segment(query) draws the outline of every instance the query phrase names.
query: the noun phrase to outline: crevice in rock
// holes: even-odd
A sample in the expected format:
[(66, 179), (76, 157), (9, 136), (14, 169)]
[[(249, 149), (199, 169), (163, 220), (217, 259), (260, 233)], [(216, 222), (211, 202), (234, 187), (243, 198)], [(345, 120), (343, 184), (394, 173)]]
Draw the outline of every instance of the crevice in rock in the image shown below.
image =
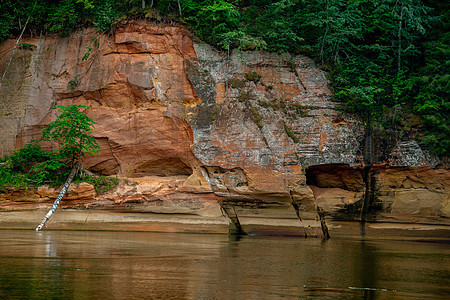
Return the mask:
[[(242, 228), (235, 208), (235, 204), (240, 205), (240, 203), (232, 203), (223, 201), (219, 203), (221, 210), (223, 214), (227, 219), (229, 223), (229, 235), (244, 235), (246, 234)], [(211, 181), (217, 181), (218, 178), (216, 178), (217, 174), (225, 174), (229, 171), (233, 173), (238, 171), (238, 177), (241, 177), (243, 174), (241, 169), (237, 168), (232, 170), (226, 170), (219, 167), (209, 167), (201, 166), (201, 170), (203, 175), (211, 188), (215, 194), (219, 194), (220, 188), (214, 183)], [(229, 190), (227, 186), (223, 186), (226, 190), (227, 194), (226, 196), (230, 199), (231, 195)], [(210, 170), (207, 169), (210, 168)]]
[(328, 229), (325, 218), (325, 214), (322, 209), (318, 206), (316, 204), (316, 207), (319, 218), (324, 239), (329, 239), (330, 237)]
[(292, 190), (289, 191), (291, 202), (291, 203), (294, 209), (298, 219), (299, 219), (301, 225), (302, 225), (304, 231), (305, 239), (308, 236), (306, 231), (305, 224), (304, 226), (303, 221), (300, 215), (300, 208), (298, 203), (294, 201), (293, 194)]
[(219, 204), (224, 215), (228, 219), (229, 223), (229, 235), (244, 235), (246, 234), (242, 228), (234, 205), (230, 204), (228, 204), (228, 205), (223, 202)]
[(300, 77), (298, 71), (298, 67), (294, 67), (293, 69), (294, 73), (295, 74), (300, 86), (303, 88), (304, 92), (304, 93), (308, 93), (308, 91), (306, 87)]
[(365, 166), (361, 171), (364, 183), (364, 193), (360, 214), (360, 222), (365, 223), (368, 210), (370, 202), (373, 202), (373, 191), (371, 188), (373, 179), (371, 175), (371, 166)]
[(373, 137), (373, 132), (371, 126), (369, 125), (366, 132), (364, 140), (364, 167), (361, 171), (362, 178), (364, 183), (364, 193), (361, 210), (360, 217), (362, 231), (360, 232), (364, 233), (364, 226), (369, 209), (370, 205), (374, 202), (374, 183), (375, 181), (371, 170), (373, 165), (373, 146), (374, 142)]
[[(319, 219), (323, 236), (324, 239), (329, 239), (330, 237), (329, 230), (328, 232), (328, 227), (326, 223), (325, 217), (325, 213), (319, 206), (317, 202), (317, 198), (316, 195), (313, 190), (313, 195), (316, 209), (317, 215)], [(298, 209), (298, 207), (296, 210), (297, 213)]]

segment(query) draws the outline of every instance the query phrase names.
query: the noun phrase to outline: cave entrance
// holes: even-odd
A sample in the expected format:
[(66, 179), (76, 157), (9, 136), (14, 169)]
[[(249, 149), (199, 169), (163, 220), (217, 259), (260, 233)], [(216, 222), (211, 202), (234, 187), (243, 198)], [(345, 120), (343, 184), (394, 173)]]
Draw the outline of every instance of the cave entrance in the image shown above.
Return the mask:
[(331, 215), (335, 218), (345, 220), (359, 220), (364, 222), (366, 218), (366, 214), (375, 212), (379, 209), (375, 202), (375, 181), (373, 173), (367, 175), (360, 169), (356, 169), (346, 164), (326, 164), (324, 165), (314, 165), (307, 168), (305, 173), (307, 185), (311, 188), (318, 206), (325, 210), (327, 214)]
[(364, 183), (363, 178), (359, 169), (355, 169), (351, 167), (347, 164), (325, 164), (323, 165), (314, 165), (306, 168), (306, 184), (314, 186), (321, 188), (338, 188), (346, 190), (355, 191), (361, 191), (364, 187)]
[(180, 158), (176, 157), (169, 158), (165, 158), (152, 161), (145, 162), (140, 164), (135, 168), (133, 173), (133, 177), (156, 176), (164, 177), (171, 176), (177, 176), (181, 175), (188, 176), (192, 175), (193, 171), (191, 167), (184, 163)]

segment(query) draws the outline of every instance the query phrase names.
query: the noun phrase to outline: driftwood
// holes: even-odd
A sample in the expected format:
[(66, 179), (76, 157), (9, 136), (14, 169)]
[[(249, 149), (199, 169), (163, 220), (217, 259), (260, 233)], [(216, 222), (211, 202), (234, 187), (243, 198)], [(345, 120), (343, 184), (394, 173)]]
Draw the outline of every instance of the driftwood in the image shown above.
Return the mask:
[(46, 223), (52, 215), (56, 210), (61, 200), (65, 194), (72, 181), (76, 174), (80, 166), (80, 164), (76, 163), (73, 168), (63, 187), (53, 205), (49, 211), (38, 226), (37, 226), (35, 230), (38, 231), (42, 230)]

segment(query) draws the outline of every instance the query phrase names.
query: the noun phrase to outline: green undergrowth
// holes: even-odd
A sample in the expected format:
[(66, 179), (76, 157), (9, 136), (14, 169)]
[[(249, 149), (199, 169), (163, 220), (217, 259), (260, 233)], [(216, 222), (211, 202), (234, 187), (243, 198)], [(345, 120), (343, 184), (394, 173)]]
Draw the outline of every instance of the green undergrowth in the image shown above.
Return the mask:
[(70, 169), (67, 165), (64, 158), (58, 153), (42, 150), (40, 146), (36, 143), (29, 143), (22, 148), (16, 150), (10, 155), (6, 155), (0, 158), (0, 189), (7, 186), (16, 187), (31, 187), (46, 184), (59, 185), (63, 183), (70, 172)]
[(80, 179), (76, 182), (86, 182), (91, 184), (94, 185), (95, 189), (98, 194), (103, 194), (108, 192), (114, 189), (119, 183), (119, 179), (116, 177), (110, 177), (98, 175), (87, 175), (82, 179)]
[[(5, 155), (0, 158), (0, 190), (5, 190), (6, 187), (36, 187), (47, 184), (56, 187), (61, 186), (67, 179), (73, 169), (80, 171), (79, 168), (86, 155), (98, 155), (100, 147), (97, 142), (90, 134), (93, 129), (95, 122), (85, 115), (84, 111), (89, 108), (82, 105), (56, 105), (50, 109), (57, 111), (58, 115), (54, 121), (45, 126), (41, 133), (41, 137), (37, 140), (33, 140), (21, 148), (15, 150), (9, 155)], [(103, 192), (110, 189), (117, 184), (117, 180), (89, 176), (86, 181), (93, 183), (98, 191)], [(53, 151), (43, 150), (40, 145), (43, 142), (50, 143), (59, 149)]]
[[(31, 143), (22, 148), (16, 150), (10, 155), (6, 155), (0, 158), (0, 192), (7, 187), (13, 187), (18, 188), (22, 187), (31, 188), (35, 188), (47, 184), (53, 187), (60, 187), (65, 181), (71, 169), (64, 160), (56, 153), (49, 151), (42, 150), (37, 143)], [(103, 194), (113, 189), (118, 185), (119, 179), (115, 177), (109, 177), (97, 175), (87, 175), (82, 178), (77, 175), (73, 181), (74, 183), (87, 182), (93, 184), (98, 194)]]

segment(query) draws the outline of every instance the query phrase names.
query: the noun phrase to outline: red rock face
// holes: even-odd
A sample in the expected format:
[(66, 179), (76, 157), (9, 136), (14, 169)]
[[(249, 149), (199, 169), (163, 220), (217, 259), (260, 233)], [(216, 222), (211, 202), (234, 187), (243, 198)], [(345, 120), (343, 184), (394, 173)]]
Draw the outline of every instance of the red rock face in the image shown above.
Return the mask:
[[(139, 207), (157, 211), (156, 207), (165, 207), (164, 212), (184, 211), (178, 207), (195, 207), (190, 212), (202, 214), (215, 205), (214, 216), (218, 211), (218, 203), (225, 201), (229, 207), (238, 206), (250, 222), (255, 219), (254, 211), (262, 209), (269, 215), (298, 221), (292, 202), (296, 203), (303, 218), (315, 220), (317, 204), (331, 214), (361, 201), (364, 194), (365, 184), (358, 166), (362, 166), (364, 130), (359, 122), (338, 110), (324, 72), (309, 58), (302, 56), (286, 56), (257, 52), (233, 52), (228, 56), (204, 44), (194, 43), (185, 29), (178, 26), (134, 21), (125, 24), (110, 36), (98, 35), (92, 28), (77, 32), (66, 38), (51, 37), (27, 38), (22, 42), (37, 45), (36, 51), (22, 50), (17, 52), (1, 90), (0, 154), (4, 154), (38, 136), (45, 125), (55, 119), (55, 112), (48, 109), (55, 104), (82, 104), (90, 107), (87, 113), (97, 124), (93, 133), (101, 147), (100, 155), (86, 159), (85, 167), (96, 173), (133, 179), (138, 185), (124, 184), (106, 196), (95, 195), (97, 203), (83, 200), (84, 205), (123, 205)], [(389, 164), (415, 167), (430, 164), (430, 158), (412, 141), (399, 141), (396, 146), (383, 152)], [(15, 41), (9, 40), (0, 46), (0, 72), (4, 69)], [(377, 175), (377, 188), (383, 190), (388, 184), (389, 172), (381, 171)], [(447, 213), (448, 189), (446, 184), (439, 195), (441, 209)], [(389, 212), (406, 212), (398, 201)], [(386, 212), (387, 199), (380, 198)], [(87, 57), (87, 46), (93, 49)]]

